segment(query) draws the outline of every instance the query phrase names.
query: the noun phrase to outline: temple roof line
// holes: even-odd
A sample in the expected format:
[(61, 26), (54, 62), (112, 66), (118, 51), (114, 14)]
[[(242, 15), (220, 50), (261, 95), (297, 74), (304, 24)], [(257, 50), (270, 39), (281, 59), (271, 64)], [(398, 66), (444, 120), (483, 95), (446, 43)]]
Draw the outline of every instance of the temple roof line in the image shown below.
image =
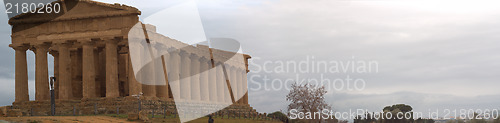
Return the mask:
[[(209, 46), (200, 44), (190, 45), (176, 39), (166, 36), (155, 31), (155, 29), (154, 25), (147, 24), (145, 24), (151, 26), (148, 28), (152, 28), (153, 29), (148, 29), (147, 31), (149, 35), (149, 39), (152, 40), (151, 45), (162, 45), (168, 47), (166, 48), (171, 48), (188, 50), (193, 53), (200, 55), (202, 57), (210, 58), (210, 54), (205, 50), (209, 50)], [(210, 48), (214, 53), (213, 55), (215, 59), (227, 59), (227, 63), (228, 62), (234, 65), (234, 64), (238, 64), (243, 65), (245, 64), (243, 59), (250, 58), (252, 57), (250, 55), (236, 52), (223, 50), (224, 49)], [(134, 28), (140, 30), (141, 27), (134, 26), (129, 33), (142, 35), (140, 34), (142, 33), (133, 32)], [(138, 40), (136, 39), (131, 39), (129, 38), (133, 38), (128, 36), (129, 40)], [(235, 55), (233, 56), (227, 56), (229, 55)], [(137, 37), (138, 36), (133, 36), (133, 37)]]
[[(112, 8), (120, 10), (121, 11), (107, 11), (100, 13), (89, 13), (76, 15), (74, 14), (66, 14), (60, 17), (55, 18), (32, 18), (26, 19), (21, 17), (23, 17), (28, 15), (37, 14), (39, 13), (23, 13), (15, 16), (9, 19), (9, 24), (11, 25), (23, 23), (33, 23), (51, 21), (62, 21), (66, 20), (83, 19), (89, 18), (110, 17), (114, 16), (133, 15), (141, 15), (141, 11), (138, 9), (134, 7), (123, 4), (117, 4), (119, 3), (111, 4), (100, 2), (89, 0), (73, 0), (79, 2), (83, 2), (100, 6)], [(64, 1), (65, 0), (58, 0), (51, 3), (56, 3)], [(38, 7), (37, 10), (39, 9)]]

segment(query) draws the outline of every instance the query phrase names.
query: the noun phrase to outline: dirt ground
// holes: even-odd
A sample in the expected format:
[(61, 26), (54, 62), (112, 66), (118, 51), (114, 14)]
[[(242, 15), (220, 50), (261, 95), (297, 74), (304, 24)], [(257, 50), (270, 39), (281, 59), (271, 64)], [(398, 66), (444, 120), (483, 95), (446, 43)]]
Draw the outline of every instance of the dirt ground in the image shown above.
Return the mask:
[(10, 122), (31, 123), (42, 123), (40, 122), (47, 123), (100, 123), (104, 122), (111, 123), (109, 122), (126, 123), (135, 123), (131, 121), (127, 121), (127, 119), (121, 119), (113, 117), (105, 116), (34, 116), (32, 117), (0, 117), (0, 123), (2, 123), (1, 119), (2, 120)]
[[(258, 120), (240, 119), (225, 119), (215, 118), (214, 121), (216, 123), (281, 123), (283, 122), (276, 121), (272, 121)], [(155, 118), (151, 120), (150, 121), (150, 122), (167, 123), (178, 123), (179, 121), (179, 119), (172, 119), (174, 118), (169, 119)], [(204, 118), (200, 118), (186, 123), (206, 123), (208, 122), (208, 118), (206, 117), (202, 117)]]
[[(4, 123), (5, 121), (9, 122), (24, 123), (141, 123), (144, 121), (129, 121), (125, 118), (120, 118), (108, 116), (34, 116), (32, 117), (0, 117), (0, 123)], [(234, 122), (243, 123), (281, 123), (278, 121), (269, 121), (259, 120), (237, 119), (225, 119), (215, 118), (215, 122), (220, 123), (236, 123)], [(165, 119), (161, 118), (153, 118), (148, 121), (148, 122), (152, 122), (157, 123), (155, 122), (164, 123), (178, 123), (180, 119), (176, 118), (169, 118)], [(191, 123), (206, 123), (209, 119), (205, 117), (203, 118), (198, 119), (191, 121), (189, 122)]]

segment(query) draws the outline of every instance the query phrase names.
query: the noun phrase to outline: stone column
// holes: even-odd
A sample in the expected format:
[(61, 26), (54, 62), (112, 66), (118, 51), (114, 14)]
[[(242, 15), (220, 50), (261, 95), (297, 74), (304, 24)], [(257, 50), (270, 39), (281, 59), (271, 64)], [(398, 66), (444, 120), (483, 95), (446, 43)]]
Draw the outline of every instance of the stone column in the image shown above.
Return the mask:
[(72, 88), (70, 66), (71, 59), (70, 58), (70, 53), (69, 48), (70, 44), (68, 43), (59, 43), (61, 44), (56, 44), (58, 45), (59, 53), (59, 67), (60, 77), (58, 78), (59, 86), (59, 99), (71, 99), (73, 96), (71, 88)]
[(15, 102), (20, 102), (29, 101), (28, 74), (27, 67), (27, 63), (26, 52), (28, 48), (27, 46), (12, 46), (11, 44), (11, 46), (15, 51)]
[(247, 71), (245, 68), (242, 72), (243, 91), (245, 91), (242, 93), (246, 94), (244, 96), (244, 104), (248, 104), (248, 90), (247, 75)]
[(96, 88), (95, 84), (96, 84), (95, 78), (96, 79), (95, 69), (94, 50), (94, 46), (93, 42), (89, 39), (88, 39), (81, 41), (82, 45), (83, 53), (82, 59), (83, 66), (82, 71), (83, 80), (83, 98), (95, 98), (96, 96)]
[(170, 85), (172, 90), (173, 96), (174, 97), (180, 97), (180, 82), (179, 78), (180, 78), (179, 74), (180, 68), (180, 63), (179, 65), (181, 58), (179, 52), (174, 50), (175, 51), (170, 51), (170, 55), (169, 59), (170, 61), (168, 65), (168, 76)]
[(160, 60), (159, 58), (158, 61), (159, 63), (155, 66), (161, 66), (161, 68), (156, 70), (157, 72), (157, 82), (161, 82), (157, 87), (157, 97), (168, 99), (169, 95), (168, 80), (168, 71), (167, 61), (169, 58), (169, 54), (165, 52), (162, 51), (164, 51), (162, 47), (160, 51), (159, 49)]
[[(142, 58), (145, 59), (141, 61), (145, 62), (145, 66), (142, 67), (139, 74), (141, 74), (141, 80), (140, 78), (141, 83), (143, 83), (142, 89), (145, 97), (154, 97), (158, 96), (156, 94), (157, 90), (156, 89), (156, 83), (155, 79), (156, 75), (155, 69), (155, 59), (151, 57), (154, 56), (155, 51), (154, 47), (150, 47), (149, 45), (151, 44), (145, 44), (143, 45), (142, 46), (143, 50), (143, 54)], [(150, 59), (150, 61), (145, 60), (147, 59)]]
[(217, 73), (216, 68), (212, 66), (212, 62), (211, 59), (208, 59), (207, 63), (209, 71), (208, 72), (208, 79), (209, 81), (207, 82), (209, 86), (210, 100), (210, 102), (217, 102), (219, 97), (218, 92)]
[(208, 82), (207, 82), (209, 86), (209, 92), (210, 98), (210, 102), (217, 102), (218, 95), (217, 94), (217, 81), (216, 83), (217, 78), (216, 69), (212, 64), (211, 59), (208, 59), (207, 63), (208, 65)]
[(209, 88), (210, 89), (208, 73), (209, 73), (208, 60), (207, 58), (203, 57), (201, 58), (200, 59), (200, 88), (201, 100), (206, 102), (207, 100), (208, 102), (211, 97), (210, 96)]
[(105, 42), (101, 40), (100, 42), (104, 43), (104, 45), (98, 45), (95, 56), (95, 60), (96, 64), (95, 63), (96, 69), (95, 67), (96, 73), (96, 93), (97, 97), (106, 97), (106, 74), (106, 57), (105, 46)]
[[(231, 105), (232, 101), (231, 94), (232, 90), (233, 89), (228, 87), (232, 85), (228, 85), (227, 80), (230, 80), (230, 74), (231, 76), (230, 72), (231, 73), (227, 65), (226, 68), (226, 74), (228, 75), (224, 75), (224, 72), (222, 71), (223, 84), (225, 93), (224, 94), (224, 102), (226, 103), (230, 103)], [(231, 84), (231, 81), (229, 81), (229, 84)], [(223, 62), (222, 64), (224, 64)]]
[(233, 92), (234, 100), (234, 101), (238, 101), (239, 97), (238, 96), (238, 82), (236, 78), (236, 67), (232, 66), (227, 65), (229, 66), (225, 67), (227, 68), (227, 73), (229, 77), (229, 80), (231, 84), (231, 88)]
[(190, 87), (191, 89), (190, 78), (188, 77), (192, 76), (190, 74), (190, 65), (191, 61), (189, 57), (190, 53), (187, 52), (183, 50), (180, 51), (181, 60), (180, 65), (181, 63), (180, 74), (180, 89), (181, 91), (180, 96), (182, 100), (190, 100), (191, 98)]
[(107, 40), (103, 40), (107, 43), (105, 43), (106, 61), (106, 97), (111, 98), (115, 97), (119, 97), (119, 92), (118, 75), (118, 71), (117, 64), (118, 66), (117, 55), (117, 43), (115, 39), (109, 39)]
[(50, 98), (49, 89), (49, 84), (48, 79), (49, 81), (48, 70), (47, 54), (49, 46), (50, 45), (45, 44), (39, 44), (34, 46), (35, 48), (36, 61), (35, 78), (35, 98), (37, 101), (40, 100), (47, 100)]
[(239, 101), (238, 102), (238, 103), (243, 104), (243, 98), (244, 94), (243, 89), (243, 84), (241, 70), (242, 69), (236, 68), (235, 72), (236, 76), (235, 82), (237, 83), (237, 95), (238, 93), (237, 97)]
[(78, 48), (74, 46), (71, 48), (70, 49), (70, 55), (71, 61), (70, 65), (71, 67), (70, 71), (72, 78), (72, 85), (73, 99), (77, 100), (81, 100), (83, 97), (82, 73), (82, 67), (83, 69), (82, 62), (82, 52), (81, 48)]
[(105, 70), (103, 70), (105, 62), (105, 61), (101, 59), (103, 59), (106, 57), (101, 57), (103, 53), (100, 52), (103, 52), (103, 47), (99, 47), (99, 45), (96, 49), (96, 50), (94, 53), (94, 69), (96, 74), (96, 79), (95, 86), (96, 84), (95, 90), (96, 88), (95, 93), (96, 97), (103, 97), (102, 92), (103, 94), (103, 88), (105, 88), (101, 85), (105, 84)]
[(142, 91), (142, 84), (138, 82), (135, 76), (134, 71), (132, 65), (132, 63), (130, 58), (129, 56), (129, 60), (128, 67), (129, 67), (128, 72), (129, 76), (128, 74), (129, 94), (130, 96), (135, 95), (139, 95)]
[(118, 60), (118, 78), (120, 85), (120, 97), (124, 97), (129, 95), (130, 94), (128, 76), (128, 70), (129, 58), (128, 53), (129, 51), (128, 46), (123, 45), (119, 45)]
[(226, 83), (226, 82), (222, 68), (222, 66), (216, 64), (216, 77), (217, 89), (217, 93), (218, 99), (217, 97), (218, 102), (225, 102), (226, 93), (228, 94), (227, 90), (228, 90), (226, 86), (225, 87)]
[(156, 96), (163, 99), (167, 99), (169, 95), (168, 92), (168, 87), (166, 70), (167, 68), (166, 63), (164, 62), (168, 55), (164, 55), (169, 53), (164, 53), (164, 47), (160, 44), (155, 44), (155, 56), (159, 56), (158, 57), (154, 59), (155, 67), (155, 80), (157, 84), (156, 89)]
[(200, 62), (199, 58), (200, 58), (198, 55), (193, 53), (193, 54), (190, 55), (191, 63), (191, 83), (191, 99), (195, 101), (199, 101), (201, 99), (200, 96)]

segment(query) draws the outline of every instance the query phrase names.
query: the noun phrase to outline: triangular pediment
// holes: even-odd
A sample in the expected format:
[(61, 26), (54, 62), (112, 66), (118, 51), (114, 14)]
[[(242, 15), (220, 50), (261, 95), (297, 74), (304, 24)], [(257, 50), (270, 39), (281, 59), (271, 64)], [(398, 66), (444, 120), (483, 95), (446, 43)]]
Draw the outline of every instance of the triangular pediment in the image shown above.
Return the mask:
[(91, 18), (116, 16), (125, 15), (139, 15), (142, 13), (138, 9), (130, 6), (118, 4), (111, 4), (99, 2), (88, 0), (67, 0), (63, 1), (60, 0), (53, 2), (53, 4), (57, 3), (61, 4), (61, 11), (58, 13), (26, 13), (18, 15), (13, 17), (9, 20), (9, 24), (13, 25), (20, 23), (42, 23), (50, 21), (66, 20), (79, 19)]

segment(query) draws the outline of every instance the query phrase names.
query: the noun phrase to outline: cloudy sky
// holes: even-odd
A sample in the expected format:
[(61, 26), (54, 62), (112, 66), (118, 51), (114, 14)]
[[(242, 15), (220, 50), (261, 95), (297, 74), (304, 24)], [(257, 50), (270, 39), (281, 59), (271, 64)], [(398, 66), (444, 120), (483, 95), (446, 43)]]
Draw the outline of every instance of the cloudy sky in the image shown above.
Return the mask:
[[(284, 97), (289, 91), (285, 89), (266, 89), (262, 86), (272, 87), (273, 83), (263, 79), (277, 80), (296, 79), (320, 79), (321, 75), (332, 79), (349, 77), (366, 81), (365, 89), (359, 91), (339, 90), (329, 90), (325, 100), (337, 111), (347, 111), (351, 109), (367, 109), (371, 111), (380, 111), (384, 106), (401, 103), (410, 104), (417, 111), (425, 112), (429, 110), (448, 108), (453, 109), (500, 109), (500, 103), (500, 49), (500, 2), (493, 0), (338, 0), (318, 0), (314, 1), (294, 0), (213, 0), (198, 2), (198, 7), (205, 32), (208, 38), (215, 37), (233, 38), (240, 41), (243, 52), (252, 55), (250, 68), (252, 72), (248, 74), (249, 80), (250, 105), (260, 112), (271, 112), (285, 109), (288, 103)], [(273, 71), (269, 72), (259, 71), (258, 67), (263, 67), (265, 62), (300, 62), (308, 59), (312, 62), (325, 61), (378, 61), (378, 72), (364, 73), (337, 73), (319, 72), (302, 73)], [(7, 23), (7, 14), (0, 18), (0, 37), (5, 40), (0, 43), (0, 57), (4, 59), (0, 65), (0, 105), (9, 105), (14, 99), (14, 51), (7, 46), (10, 42), (10, 27)], [(122, 3), (136, 7), (143, 11), (141, 18), (145, 18), (161, 10), (180, 3), (175, 1), (165, 1), (161, 2), (150, 0), (138, 2), (134, 0), (98, 0), (110, 3)], [(34, 96), (34, 56), (31, 51), (28, 55), (29, 64), (30, 96)], [(266, 64), (267, 69), (277, 68), (278, 64)]]

